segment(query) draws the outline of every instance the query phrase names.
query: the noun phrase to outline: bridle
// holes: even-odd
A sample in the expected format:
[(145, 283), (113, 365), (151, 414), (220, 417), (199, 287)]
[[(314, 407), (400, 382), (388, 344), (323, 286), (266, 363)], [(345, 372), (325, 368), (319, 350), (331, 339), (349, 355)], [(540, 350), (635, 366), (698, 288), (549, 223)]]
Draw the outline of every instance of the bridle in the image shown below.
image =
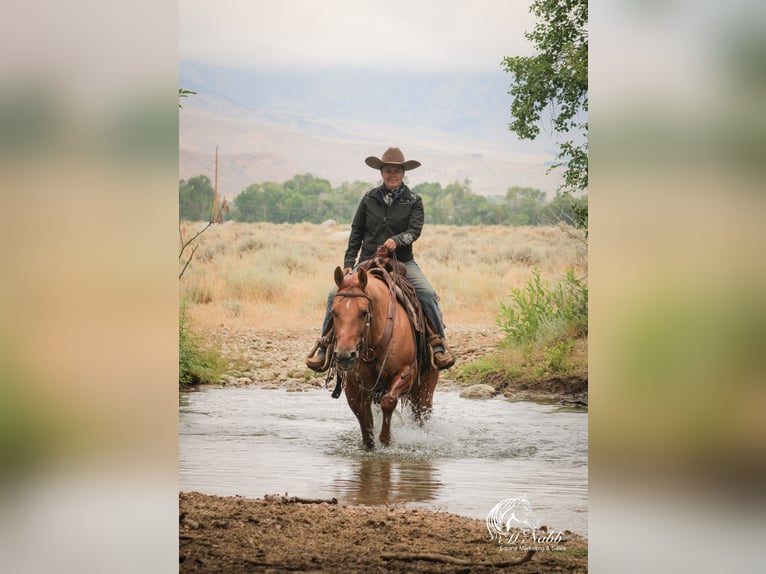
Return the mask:
[[(362, 360), (368, 362), (374, 358), (374, 348), (369, 347), (368, 340), (371, 332), (372, 312), (372, 299), (368, 293), (362, 291), (360, 292), (349, 292), (337, 291), (334, 297), (344, 297), (359, 298), (363, 297), (367, 299), (368, 303), (367, 315), (366, 316), (365, 325), (360, 336), (359, 343), (357, 346), (357, 352)], [(362, 350), (362, 345), (365, 344), (364, 350)]]
[[(356, 350), (358, 358), (367, 363), (373, 362), (377, 358), (379, 349), (384, 349), (383, 361), (379, 368), (377, 378), (373, 386), (369, 389), (363, 389), (368, 392), (374, 389), (379, 389), (379, 384), (387, 361), (394, 329), (397, 305), (395, 285), (387, 271), (383, 268), (382, 270), (388, 277), (389, 292), (386, 321), (380, 338), (372, 347), (370, 343), (371, 331), (371, 325), (373, 317), (372, 308), (373, 299), (369, 294), (363, 291), (356, 291), (344, 292), (339, 289), (334, 297), (347, 297), (358, 298), (365, 297), (368, 301), (368, 306), (366, 320)], [(332, 395), (334, 399), (339, 397), (342, 382), (340, 373), (338, 381)], [(410, 368), (402, 377), (407, 376), (415, 367), (417, 360), (417, 355)], [(327, 385), (335, 368), (331, 367), (324, 385)], [(415, 340), (414, 327), (411, 326), (413, 338)], [(358, 363), (356, 369), (358, 378)], [(334, 356), (331, 365), (335, 362)], [(345, 374), (341, 377), (345, 379)]]

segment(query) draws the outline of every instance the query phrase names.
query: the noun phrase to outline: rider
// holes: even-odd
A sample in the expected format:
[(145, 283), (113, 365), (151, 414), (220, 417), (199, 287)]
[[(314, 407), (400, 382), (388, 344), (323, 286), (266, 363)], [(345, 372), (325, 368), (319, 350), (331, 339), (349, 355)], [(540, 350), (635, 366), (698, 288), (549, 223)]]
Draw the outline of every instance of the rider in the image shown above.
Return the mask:
[[(422, 199), (411, 191), (403, 182), (405, 171), (420, 167), (420, 162), (413, 160), (406, 161), (400, 148), (391, 147), (379, 158), (372, 156), (366, 158), (365, 163), (372, 168), (380, 171), (384, 184), (366, 193), (359, 205), (353, 220), (344, 261), (344, 274), (350, 274), (357, 263), (373, 258), (379, 246), (383, 246), (390, 252), (394, 252), (397, 260), (406, 266), (406, 277), (414, 287), (424, 313), (437, 333), (428, 340), (433, 350), (434, 365), (440, 369), (446, 369), (454, 365), (455, 359), (446, 344), (441, 312), (438, 305), (438, 296), (414, 259), (412, 245), (420, 236), (424, 221), (424, 211)], [(320, 338), (314, 352), (306, 359), (306, 366), (320, 373), (329, 367), (326, 350), (329, 343), (327, 335), (331, 322), (331, 309), (336, 287), (332, 287), (328, 296), (326, 312)]]

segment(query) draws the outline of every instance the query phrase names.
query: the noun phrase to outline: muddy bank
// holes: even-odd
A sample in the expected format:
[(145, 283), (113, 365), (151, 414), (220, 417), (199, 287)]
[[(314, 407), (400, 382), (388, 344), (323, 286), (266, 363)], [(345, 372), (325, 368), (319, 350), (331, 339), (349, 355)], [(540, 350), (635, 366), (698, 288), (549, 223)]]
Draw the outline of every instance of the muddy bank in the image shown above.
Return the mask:
[[(546, 551), (538, 551), (522, 564), (510, 564), (528, 557), (525, 549), (509, 550), (490, 537), (484, 520), (392, 505), (374, 506), (328, 504), (273, 503), (260, 499), (212, 496), (193, 492), (179, 494), (179, 572), (187, 572), (381, 572), (522, 572), (526, 573), (587, 572), (587, 539), (565, 530), (562, 541)], [(325, 378), (306, 369), (304, 359), (316, 340), (316, 330), (297, 326), (271, 330), (247, 329), (236, 330), (222, 325), (215, 332), (206, 334), (207, 342), (229, 359), (229, 370), (217, 384), (221, 386), (279, 388), (297, 392), (323, 385)], [(532, 400), (587, 405), (587, 377), (507, 380), (500, 377), (486, 380), (498, 394), (514, 400)], [(456, 367), (498, 350), (502, 337), (495, 329), (466, 325), (449, 329), (449, 343), (457, 358)], [(441, 374), (438, 390), (463, 388), (451, 378), (454, 368)]]
[[(317, 338), (316, 329), (303, 326), (292, 326), (273, 330), (247, 329), (234, 329), (221, 324), (215, 331), (205, 334), (206, 343), (229, 360), (229, 369), (216, 384), (221, 386), (279, 388), (297, 391), (324, 384), (325, 375), (313, 373), (305, 367), (305, 357), (311, 350)], [(521, 376), (510, 378), (497, 375), (486, 376), (481, 382), (493, 386), (497, 394), (513, 400), (529, 400), (547, 402), (560, 402), (577, 406), (587, 406), (587, 370), (566, 376), (547, 376), (539, 377)], [(449, 327), (449, 344), (456, 357), (456, 366), (441, 373), (438, 390), (458, 389), (472, 383), (464, 381), (460, 385), (452, 378), (457, 368), (498, 350), (504, 336), (497, 329), (474, 325), (458, 325)], [(580, 352), (587, 354), (586, 348)]]
[[(312, 503), (272, 502), (261, 499), (210, 496), (197, 493), (181, 493), (179, 497), (179, 571), (188, 573), (205, 572), (284, 572), (297, 571), (338, 573), (359, 572), (465, 572), (476, 573), (505, 571), (522, 573), (587, 572), (587, 539), (565, 530), (560, 534), (558, 542), (525, 544), (519, 549), (505, 547), (491, 538), (484, 521), (451, 514), (386, 506), (348, 506), (335, 504), (331, 501)], [(530, 556), (527, 547), (541, 549)]]

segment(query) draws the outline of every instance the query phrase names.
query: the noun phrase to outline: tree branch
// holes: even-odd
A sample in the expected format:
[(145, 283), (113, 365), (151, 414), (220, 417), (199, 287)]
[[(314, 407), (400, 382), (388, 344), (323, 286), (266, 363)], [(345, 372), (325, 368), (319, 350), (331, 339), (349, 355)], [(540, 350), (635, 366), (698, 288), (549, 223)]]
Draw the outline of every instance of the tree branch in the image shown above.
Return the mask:
[[(214, 221), (212, 219), (204, 228), (197, 233), (190, 239), (182, 245), (179, 255), (179, 261), (182, 256), (185, 249), (198, 237), (212, 225), (213, 225)], [(183, 241), (183, 235), (180, 231), (180, 221), (179, 223), (179, 231), (181, 235), (181, 241)]]
[[(179, 274), (179, 281), (191, 262), (195, 253), (199, 246), (199, 244), (198, 244), (193, 247), (193, 248), (190, 255), (183, 268)], [(179, 258), (180, 260), (180, 255)]]

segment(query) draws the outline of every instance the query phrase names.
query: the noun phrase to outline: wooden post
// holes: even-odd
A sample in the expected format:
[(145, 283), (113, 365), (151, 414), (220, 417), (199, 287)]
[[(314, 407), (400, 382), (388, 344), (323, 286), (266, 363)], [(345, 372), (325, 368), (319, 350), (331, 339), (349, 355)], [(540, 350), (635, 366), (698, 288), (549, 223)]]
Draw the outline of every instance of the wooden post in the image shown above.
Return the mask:
[(218, 186), (218, 174), (219, 152), (219, 147), (220, 146), (216, 145), (215, 164), (215, 175), (214, 192), (214, 196), (212, 210), (212, 220), (213, 222), (217, 221), (219, 214), (218, 199), (219, 195)]

